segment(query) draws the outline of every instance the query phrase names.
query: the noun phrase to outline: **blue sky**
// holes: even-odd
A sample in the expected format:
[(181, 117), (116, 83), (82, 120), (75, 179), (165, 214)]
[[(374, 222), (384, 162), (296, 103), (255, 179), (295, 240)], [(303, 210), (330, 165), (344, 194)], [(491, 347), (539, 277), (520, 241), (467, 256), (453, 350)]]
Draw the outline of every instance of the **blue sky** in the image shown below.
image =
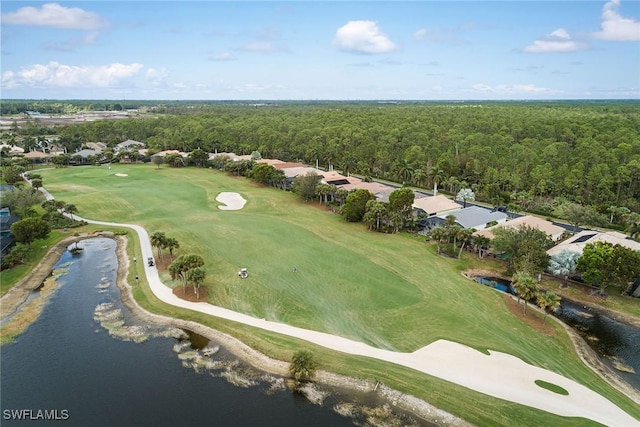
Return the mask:
[(352, 1), (231, 2), (213, 1), (81, 1), (63, 2), (1, 1), (2, 57), (2, 98), (69, 99), (179, 99), (240, 100), (244, 99), (297, 100), (334, 99), (345, 100), (400, 99), (433, 100), (488, 99), (640, 99), (640, 3), (636, 0), (586, 1)]

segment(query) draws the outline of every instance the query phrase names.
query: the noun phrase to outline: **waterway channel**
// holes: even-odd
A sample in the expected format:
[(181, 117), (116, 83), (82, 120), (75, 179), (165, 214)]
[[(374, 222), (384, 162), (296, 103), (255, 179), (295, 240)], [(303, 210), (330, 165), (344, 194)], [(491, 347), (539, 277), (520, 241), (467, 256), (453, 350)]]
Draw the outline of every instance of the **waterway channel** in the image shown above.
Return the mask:
[[(272, 376), (243, 365), (221, 345), (187, 331), (145, 324), (120, 303), (120, 292), (115, 284), (117, 265), (114, 240), (101, 238), (83, 241), (83, 252), (78, 257), (66, 252), (56, 266), (60, 286), (50, 298), (38, 320), (13, 342), (1, 347), (0, 384), (0, 402), (3, 426), (49, 425), (38, 416), (58, 417), (59, 423), (89, 426), (193, 426), (208, 425), (231, 426), (341, 426), (362, 425), (372, 412), (385, 412), (389, 422), (398, 422), (402, 425), (430, 426), (431, 424), (385, 407), (384, 402), (369, 394), (317, 387), (314, 402), (287, 387), (285, 379)], [(18, 414), (29, 419), (16, 420)]]
[[(558, 318), (578, 332), (588, 344), (598, 355), (602, 362), (634, 388), (640, 391), (640, 328), (618, 321), (609, 316), (605, 312), (576, 303), (563, 297), (560, 308), (553, 314)], [(515, 290), (509, 281), (497, 278), (479, 277), (475, 280), (481, 284), (491, 287), (500, 291), (515, 294)]]

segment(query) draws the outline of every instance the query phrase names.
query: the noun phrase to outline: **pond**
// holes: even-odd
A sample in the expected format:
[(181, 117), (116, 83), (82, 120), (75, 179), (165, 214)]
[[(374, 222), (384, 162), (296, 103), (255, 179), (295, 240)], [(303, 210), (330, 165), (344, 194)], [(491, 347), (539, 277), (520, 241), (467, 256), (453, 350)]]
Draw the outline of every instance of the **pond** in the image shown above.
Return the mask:
[(500, 291), (509, 293), (515, 295), (516, 293), (515, 289), (512, 285), (510, 281), (504, 279), (492, 277), (476, 277), (475, 281), (483, 285), (496, 289)]
[[(636, 389), (640, 390), (640, 329), (616, 320), (605, 314), (568, 300), (562, 299), (560, 310), (556, 311), (555, 315), (567, 324), (575, 329), (598, 354), (604, 363), (611, 368)], [(626, 372), (630, 368), (635, 372)]]
[[(321, 399), (313, 403), (307, 397), (291, 391), (283, 380), (239, 363), (233, 355), (225, 351), (224, 346), (188, 331), (145, 324), (121, 304), (119, 291), (115, 284), (117, 265), (114, 240), (108, 239), (83, 240), (83, 253), (78, 257), (66, 252), (57, 265), (60, 285), (44, 308), (40, 318), (12, 343), (2, 346), (2, 363), (0, 369), (0, 403), (3, 415), (2, 426), (30, 425), (29, 421), (10, 419), (26, 408), (31, 419), (43, 414), (69, 420), (72, 425), (101, 426), (129, 425), (144, 426), (212, 425), (231, 426), (349, 426), (363, 422), (366, 411), (384, 405), (375, 396), (319, 387), (314, 391)], [(390, 413), (408, 425), (432, 425), (402, 413)], [(43, 425), (42, 420), (32, 420), (31, 424)]]
[[(633, 387), (640, 390), (640, 328), (635, 327), (615, 320), (603, 313), (593, 309), (589, 309), (566, 299), (562, 299), (560, 308), (553, 314), (558, 318), (578, 332), (598, 355), (603, 362)], [(516, 291), (509, 280), (490, 277), (476, 277), (475, 281), (486, 286), (515, 295)]]

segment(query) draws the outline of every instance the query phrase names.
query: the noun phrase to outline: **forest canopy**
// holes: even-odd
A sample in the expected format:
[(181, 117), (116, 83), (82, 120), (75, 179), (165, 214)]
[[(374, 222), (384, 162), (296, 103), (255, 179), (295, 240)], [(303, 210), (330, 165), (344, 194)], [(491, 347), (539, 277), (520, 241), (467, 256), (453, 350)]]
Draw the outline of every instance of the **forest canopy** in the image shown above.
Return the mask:
[(623, 206), (640, 213), (640, 103), (633, 101), (481, 102), (435, 103), (403, 102), (394, 103), (354, 102), (190, 103), (185, 101), (171, 104), (156, 103), (155, 118), (102, 121), (68, 125), (58, 130), (61, 143), (79, 145), (88, 141), (119, 142), (129, 139), (145, 142), (149, 148), (157, 150), (176, 149), (188, 152), (199, 148), (208, 152), (260, 153), (262, 157), (332, 166), (342, 171), (430, 187), (437, 181), (439, 188), (454, 194), (461, 188), (471, 188), (479, 199), (499, 204), (517, 201), (519, 205), (543, 210), (540, 205), (561, 198), (593, 206), (604, 213), (611, 205)]

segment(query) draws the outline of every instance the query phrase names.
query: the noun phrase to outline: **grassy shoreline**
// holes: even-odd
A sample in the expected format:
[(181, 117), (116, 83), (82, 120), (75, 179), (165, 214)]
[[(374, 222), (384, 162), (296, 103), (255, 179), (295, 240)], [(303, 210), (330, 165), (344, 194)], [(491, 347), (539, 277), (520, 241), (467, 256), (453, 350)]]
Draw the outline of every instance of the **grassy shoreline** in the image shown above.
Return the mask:
[[(253, 242), (248, 236), (256, 232), (260, 242), (279, 238), (270, 226), (268, 230), (251, 229), (251, 222), (261, 218), (280, 229), (283, 216), (294, 230), (287, 236), (306, 239), (310, 236), (322, 240), (310, 253), (333, 251), (348, 257), (351, 266), (355, 260), (388, 275), (393, 286), (384, 290), (400, 290), (405, 294), (388, 298), (383, 295), (367, 296), (368, 289), (356, 289), (360, 298), (370, 298), (377, 310), (383, 312), (382, 320), (369, 316), (363, 320), (371, 327), (347, 330), (343, 323), (327, 324), (340, 332), (407, 351), (420, 347), (437, 338), (451, 339), (479, 349), (489, 348), (514, 354), (526, 361), (560, 373), (584, 384), (607, 397), (635, 416), (640, 417), (640, 409), (625, 396), (614, 390), (580, 362), (568, 337), (560, 330), (553, 339), (541, 337), (520, 321), (509, 316), (499, 295), (464, 280), (459, 273), (475, 263), (473, 259), (459, 261), (434, 258), (433, 248), (409, 235), (382, 235), (364, 232), (358, 224), (345, 224), (330, 215), (300, 203), (288, 193), (288, 209), (299, 215), (291, 217), (277, 207), (270, 195), (277, 194), (267, 188), (259, 188), (247, 181), (214, 174), (210, 171), (181, 171), (162, 169), (152, 179), (167, 175), (176, 181), (177, 173), (186, 173), (191, 190), (171, 201), (175, 211), (165, 208), (154, 215), (149, 215), (159, 203), (147, 194), (144, 198), (125, 182), (114, 182), (112, 191), (130, 192), (129, 196), (144, 199), (135, 201), (117, 196), (100, 185), (89, 186), (81, 184), (93, 171), (50, 171), (44, 180), (52, 194), (79, 207), (81, 215), (105, 214), (99, 219), (140, 223), (150, 232), (160, 229), (190, 245), (187, 249), (203, 252), (216, 262), (215, 283), (208, 284), (213, 302), (242, 303), (245, 307), (229, 307), (265, 317), (267, 306), (251, 306), (262, 294), (293, 292), (297, 299), (310, 298), (299, 290), (300, 285), (286, 280), (275, 285), (260, 281), (251, 289), (241, 288), (249, 296), (240, 294), (235, 276), (238, 253), (238, 247)], [(323, 369), (350, 376), (383, 382), (391, 387), (416, 396), (468, 421), (482, 425), (531, 425), (535, 424), (596, 425), (583, 419), (570, 420), (530, 408), (501, 401), (395, 365), (344, 355), (292, 339), (167, 306), (157, 301), (142, 281), (133, 290), (135, 298), (142, 307), (154, 313), (192, 320), (237, 337), (251, 347), (276, 359), (289, 360), (293, 350), (305, 345), (315, 353)], [(250, 215), (222, 216), (210, 202), (219, 191), (235, 191), (239, 187), (250, 196), (248, 206)], [(176, 228), (176, 218), (194, 216), (204, 220), (217, 221), (225, 226), (209, 230), (218, 243), (223, 237), (239, 236), (242, 242), (234, 248), (210, 246), (198, 235), (195, 221)], [(278, 315), (289, 316), (286, 320), (303, 327), (314, 320), (312, 316), (282, 310)], [(505, 322), (505, 335), (490, 340), (484, 326)], [(267, 258), (265, 262), (285, 258), (288, 273), (290, 256), (303, 249), (295, 244), (294, 248)], [(270, 268), (253, 267), (259, 277), (276, 277), (283, 272)], [(130, 239), (129, 255), (141, 258), (137, 239)], [(127, 171), (152, 175), (152, 169), (144, 166), (129, 166)], [(473, 313), (468, 317), (452, 317), (446, 310), (461, 310), (465, 308)], [(99, 193), (105, 200), (92, 207), (86, 193)], [(411, 250), (429, 262), (429, 268), (416, 266)], [(315, 265), (312, 258), (295, 263), (306, 272)], [(161, 196), (147, 181), (139, 180), (137, 186)], [(416, 334), (402, 330), (425, 328), (426, 324), (431, 330)], [(310, 295), (327, 288), (326, 279), (322, 279), (324, 287), (312, 289)], [(134, 283), (135, 269), (129, 269), (129, 283)], [(446, 290), (437, 289), (436, 284), (415, 279), (417, 275), (437, 284)], [(171, 186), (156, 185), (166, 193), (171, 193)], [(338, 321), (335, 313), (329, 311), (322, 314)], [(254, 243), (256, 254), (266, 248)], [(447, 299), (463, 300), (447, 306)], [(407, 259), (396, 259), (389, 254), (399, 254)], [(432, 316), (424, 317), (423, 310), (431, 310)], [(243, 227), (250, 227), (250, 233), (241, 233)], [(516, 330), (509, 333), (506, 325)], [(392, 333), (403, 333), (395, 338)]]

